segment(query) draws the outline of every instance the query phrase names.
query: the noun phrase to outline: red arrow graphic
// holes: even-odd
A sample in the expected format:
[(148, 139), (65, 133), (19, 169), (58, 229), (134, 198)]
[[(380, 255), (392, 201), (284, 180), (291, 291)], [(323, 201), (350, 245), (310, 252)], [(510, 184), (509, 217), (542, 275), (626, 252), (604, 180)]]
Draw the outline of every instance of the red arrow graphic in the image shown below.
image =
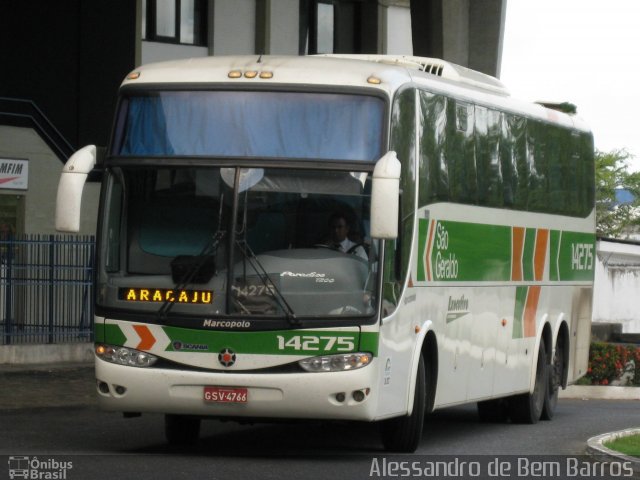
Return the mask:
[(0, 184), (6, 183), (17, 179), (21, 177), (10, 177), (6, 178), (0, 179)]
[(136, 349), (141, 350), (150, 350), (157, 340), (155, 338), (148, 327), (144, 325), (134, 325), (133, 327), (139, 336), (141, 340), (139, 344), (137, 345)]

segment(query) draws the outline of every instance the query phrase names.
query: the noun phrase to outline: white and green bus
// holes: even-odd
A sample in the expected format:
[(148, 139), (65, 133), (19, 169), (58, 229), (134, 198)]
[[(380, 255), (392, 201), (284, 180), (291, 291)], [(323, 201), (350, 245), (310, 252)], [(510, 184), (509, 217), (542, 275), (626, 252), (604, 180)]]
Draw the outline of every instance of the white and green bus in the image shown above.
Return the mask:
[[(370, 56), (273, 57), (246, 56), (196, 59), (154, 64), (135, 69), (122, 84), (110, 147), (98, 164), (103, 172), (99, 219), (95, 327), (97, 392), (101, 408), (131, 416), (146, 412), (163, 412), (168, 442), (187, 443), (197, 440), (202, 418), (352, 420), (379, 423), (383, 445), (390, 451), (413, 452), (421, 440), (425, 415), (436, 409), (476, 401), (481, 419), (533, 423), (553, 416), (559, 390), (586, 373), (594, 267), (594, 174), (592, 134), (576, 116), (512, 99), (499, 80), (440, 60), (414, 57)], [(79, 150), (64, 167), (59, 186), (56, 220), (59, 231), (78, 230), (83, 181), (96, 162), (95, 146)], [(341, 230), (351, 249), (337, 250), (335, 230)]]

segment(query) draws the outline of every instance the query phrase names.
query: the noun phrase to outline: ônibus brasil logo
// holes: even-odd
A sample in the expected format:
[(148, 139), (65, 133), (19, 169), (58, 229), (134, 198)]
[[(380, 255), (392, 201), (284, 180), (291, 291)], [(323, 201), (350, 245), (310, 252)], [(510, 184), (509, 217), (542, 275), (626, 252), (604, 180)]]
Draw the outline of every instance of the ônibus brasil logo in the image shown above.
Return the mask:
[(45, 480), (67, 480), (67, 471), (72, 469), (73, 465), (71, 461), (62, 461), (51, 458), (41, 459), (37, 457), (21, 456), (10, 456), (8, 460), (9, 478), (13, 479), (17, 478)]

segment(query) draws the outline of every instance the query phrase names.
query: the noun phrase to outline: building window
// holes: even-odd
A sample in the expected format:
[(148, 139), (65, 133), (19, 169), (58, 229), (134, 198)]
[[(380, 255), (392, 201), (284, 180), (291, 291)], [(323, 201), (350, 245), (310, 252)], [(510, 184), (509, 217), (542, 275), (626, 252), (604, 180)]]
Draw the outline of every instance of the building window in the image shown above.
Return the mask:
[(378, 8), (379, 0), (300, 0), (300, 25), (299, 54), (364, 53), (374, 53), (378, 51)]
[(149, 41), (202, 46), (207, 46), (207, 0), (142, 0), (142, 38)]
[(333, 3), (318, 2), (316, 6), (316, 53), (334, 53), (334, 37), (335, 15), (335, 7)]

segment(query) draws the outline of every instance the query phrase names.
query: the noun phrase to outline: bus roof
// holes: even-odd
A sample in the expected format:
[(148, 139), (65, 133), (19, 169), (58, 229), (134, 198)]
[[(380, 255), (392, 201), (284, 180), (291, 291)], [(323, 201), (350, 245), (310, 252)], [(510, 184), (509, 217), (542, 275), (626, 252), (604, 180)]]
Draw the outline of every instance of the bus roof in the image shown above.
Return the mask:
[(148, 64), (135, 69), (123, 81), (122, 86), (145, 84), (163, 85), (176, 84), (217, 84), (250, 86), (283, 85), (336, 86), (369, 88), (384, 92), (388, 97), (392, 97), (395, 91), (407, 84), (414, 84), (431, 91), (467, 101), (589, 132), (588, 126), (575, 115), (568, 115), (540, 105), (517, 100), (510, 97), (508, 90), (498, 79), (443, 60), (422, 57), (391, 55), (348, 55), (292, 56), (261, 56), (257, 55), (205, 57)]

